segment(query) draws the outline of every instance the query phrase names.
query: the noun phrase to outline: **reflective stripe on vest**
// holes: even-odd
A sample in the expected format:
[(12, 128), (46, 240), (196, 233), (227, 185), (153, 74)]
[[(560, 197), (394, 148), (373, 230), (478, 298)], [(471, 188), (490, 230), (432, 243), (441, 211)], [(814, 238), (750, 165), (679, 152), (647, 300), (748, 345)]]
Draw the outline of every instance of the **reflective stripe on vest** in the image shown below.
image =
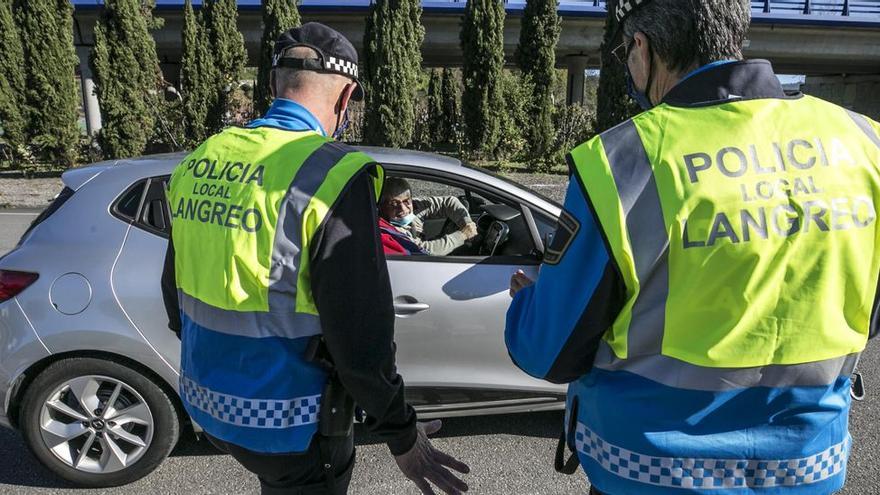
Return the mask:
[(664, 493), (668, 487), (736, 494), (750, 488), (781, 487), (796, 493), (827, 493), (842, 487), (848, 450), (849, 377), (866, 342), (880, 269), (880, 235), (876, 210), (880, 200), (880, 141), (875, 123), (815, 98), (747, 100), (700, 108), (660, 106), (610, 130), (571, 151), (572, 171), (589, 201), (627, 293), (623, 308), (601, 343), (590, 374), (570, 386), (569, 401), (580, 400), (576, 430), (569, 433), (589, 477), (598, 489), (611, 493)]
[[(178, 292), (183, 326), (180, 389), (186, 411), (212, 436), (257, 452), (277, 453), (306, 451), (316, 429), (326, 371), (302, 359), (310, 337), (321, 333), (320, 319), (312, 296), (308, 254), (315, 233), (352, 179), (373, 162), (369, 156), (310, 131), (294, 132), (268, 128), (230, 128), (210, 138), (176, 168), (170, 183), (169, 202), (172, 214)], [(374, 182), (377, 198), (381, 192), (382, 170), (378, 167)]]
[(255, 399), (236, 396), (215, 391), (199, 385), (191, 379), (181, 376), (180, 381), (180, 393), (188, 404), (227, 424), (252, 428), (283, 429), (298, 426), (312, 425), (317, 423), (321, 394), (285, 399)]
[(722, 459), (648, 456), (620, 447), (606, 441), (578, 421), (575, 436), (576, 450), (600, 464), (603, 468), (620, 476), (641, 483), (663, 487), (688, 489), (751, 488), (789, 487), (822, 482), (843, 472), (849, 452), (850, 438), (846, 439), (816, 454), (795, 459), (760, 460), (752, 459)]

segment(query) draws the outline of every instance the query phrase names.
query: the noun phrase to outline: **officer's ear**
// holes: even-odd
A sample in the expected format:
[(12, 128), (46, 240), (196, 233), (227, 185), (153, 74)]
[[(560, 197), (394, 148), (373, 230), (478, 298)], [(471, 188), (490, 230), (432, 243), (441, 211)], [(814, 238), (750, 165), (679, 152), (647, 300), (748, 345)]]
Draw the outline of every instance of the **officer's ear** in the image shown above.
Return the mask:
[(629, 51), (627, 57), (627, 62), (635, 87), (640, 91), (648, 91), (647, 84), (655, 67), (652, 59), (653, 53), (649, 38), (643, 32), (636, 32), (633, 36), (632, 46)]
[(346, 110), (350, 102), (352, 94), (356, 90), (357, 86), (356, 82), (352, 81), (344, 87), (343, 91), (341, 92), (340, 97), (337, 103), (336, 113), (343, 114)]
[(642, 67), (648, 67), (653, 52), (651, 49), (650, 40), (643, 32), (636, 32), (633, 36), (633, 44), (630, 55), (631, 59), (630, 61)]
[(276, 91), (275, 84), (276, 72), (275, 68), (270, 71), (269, 80), (269, 90), (270, 94), (273, 99), (276, 97)]

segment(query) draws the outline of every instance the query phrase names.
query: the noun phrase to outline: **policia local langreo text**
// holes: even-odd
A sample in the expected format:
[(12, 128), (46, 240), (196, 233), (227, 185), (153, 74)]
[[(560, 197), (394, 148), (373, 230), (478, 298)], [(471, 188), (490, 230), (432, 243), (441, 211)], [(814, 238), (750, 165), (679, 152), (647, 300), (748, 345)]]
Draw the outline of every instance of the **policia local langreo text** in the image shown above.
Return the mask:
[(204, 197), (204, 199), (181, 198), (172, 210), (172, 217), (176, 219), (180, 217), (205, 223), (210, 223), (229, 228), (242, 230), (249, 233), (255, 233), (263, 227), (264, 220), (258, 208), (245, 208), (240, 205), (230, 204), (225, 201), (232, 199), (232, 187), (239, 185), (249, 185), (254, 182), (259, 186), (263, 186), (264, 165), (256, 165), (227, 161), (222, 166), (220, 161), (204, 159), (190, 160), (186, 165), (186, 172), (197, 178), (205, 180), (194, 182), (192, 195)]
[[(742, 179), (738, 191), (744, 203), (767, 201), (784, 197), (787, 202), (742, 209), (737, 213), (713, 212), (709, 216), (693, 212), (682, 221), (682, 240), (684, 249), (715, 246), (719, 242), (739, 243), (768, 238), (772, 235), (786, 237), (801, 233), (867, 228), (877, 219), (872, 199), (865, 195), (835, 197), (830, 199), (807, 199), (811, 196), (825, 193), (820, 176), (811, 172), (791, 178), (791, 172), (845, 166), (858, 166), (852, 155), (840, 140), (832, 139), (827, 145), (817, 138), (813, 140), (796, 139), (786, 143), (773, 143), (764, 146), (750, 145), (746, 150), (731, 146), (723, 148), (713, 154), (698, 152), (684, 155), (683, 160), (690, 183), (695, 184), (714, 167), (727, 179)], [(786, 174), (789, 178), (772, 178), (780, 174)], [(766, 155), (773, 155), (773, 160), (766, 160)]]

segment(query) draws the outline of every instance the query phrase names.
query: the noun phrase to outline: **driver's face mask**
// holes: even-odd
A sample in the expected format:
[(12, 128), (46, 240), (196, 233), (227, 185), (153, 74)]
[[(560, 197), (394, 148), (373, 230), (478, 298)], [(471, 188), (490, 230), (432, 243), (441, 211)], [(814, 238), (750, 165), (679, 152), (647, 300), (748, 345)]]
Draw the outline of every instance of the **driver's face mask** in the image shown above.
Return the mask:
[(410, 213), (400, 218), (390, 220), (390, 224), (400, 227), (405, 227), (412, 223), (416, 216), (414, 213)]

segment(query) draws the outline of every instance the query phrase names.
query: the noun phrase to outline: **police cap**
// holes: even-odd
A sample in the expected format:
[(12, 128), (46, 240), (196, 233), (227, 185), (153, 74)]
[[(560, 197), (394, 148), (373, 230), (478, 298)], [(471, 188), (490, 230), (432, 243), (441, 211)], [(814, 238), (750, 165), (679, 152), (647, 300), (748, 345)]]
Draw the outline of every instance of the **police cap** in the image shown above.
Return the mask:
[[(358, 78), (358, 54), (350, 41), (337, 31), (323, 24), (315, 22), (309, 22), (299, 27), (288, 30), (280, 35), (274, 46), (272, 67), (282, 67), (296, 69), (339, 74), (350, 78), (356, 82), (357, 86), (352, 95), (352, 99), (360, 101), (364, 98), (363, 88)], [(319, 57), (306, 59), (283, 56), (287, 49), (298, 46), (311, 47)]]
[(624, 21), (635, 11), (651, 1), (652, 0), (619, 0), (614, 13), (617, 24), (616, 32), (612, 39), (618, 38), (621, 34), (623, 29)]

